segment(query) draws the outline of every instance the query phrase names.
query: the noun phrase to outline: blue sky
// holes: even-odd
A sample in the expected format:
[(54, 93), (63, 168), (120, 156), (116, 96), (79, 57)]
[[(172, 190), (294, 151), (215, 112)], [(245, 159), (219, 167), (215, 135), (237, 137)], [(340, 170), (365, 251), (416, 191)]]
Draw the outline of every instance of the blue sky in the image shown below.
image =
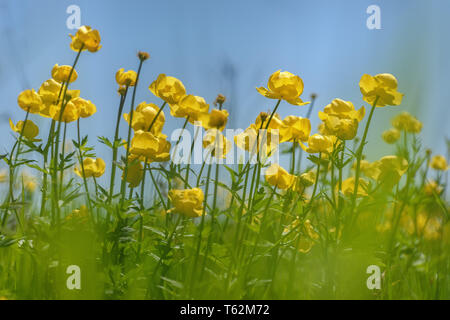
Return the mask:
[[(437, 153), (446, 153), (445, 139), (450, 133), (448, 125), (450, 93), (448, 86), (450, 47), (448, 36), (450, 29), (450, 2), (446, 0), (370, 0), (266, 1), (59, 1), (52, 0), (0, 1), (0, 35), (2, 42), (0, 57), (0, 133), (3, 138), (0, 153), (7, 151), (12, 144), (7, 118), (17, 121), (24, 117), (24, 112), (17, 106), (16, 99), (19, 92), (30, 87), (37, 89), (47, 79), (54, 64), (72, 64), (75, 53), (69, 49), (69, 33), (75, 32), (66, 28), (66, 8), (73, 3), (81, 8), (81, 23), (100, 30), (103, 48), (97, 53), (83, 53), (77, 68), (79, 77), (72, 87), (81, 90), (81, 96), (93, 101), (98, 109), (97, 115), (82, 121), (82, 132), (91, 136), (113, 136), (118, 99), (114, 74), (120, 68), (137, 69), (136, 51), (142, 50), (150, 53), (151, 59), (145, 64), (137, 95), (137, 101), (161, 103), (147, 88), (160, 72), (175, 76), (183, 81), (189, 93), (205, 97), (211, 105), (217, 93), (223, 93), (229, 98), (226, 107), (231, 110), (230, 127), (246, 128), (259, 112), (273, 108), (276, 101), (264, 98), (256, 92), (255, 86), (265, 86), (269, 75), (278, 69), (287, 70), (302, 77), (305, 83), (304, 100), (313, 92), (318, 94), (315, 111), (322, 108), (335, 98), (350, 100), (358, 107), (365, 105), (361, 98), (358, 83), (362, 74), (393, 73), (399, 81), (399, 91), (406, 93), (402, 106), (377, 109), (369, 135), (370, 147), (368, 157), (374, 160), (393, 151), (380, 138), (381, 131), (389, 127), (389, 119), (398, 112), (406, 110), (417, 116), (424, 124), (422, 135), (423, 143)], [(368, 30), (366, 26), (367, 6), (377, 4), (381, 9), (381, 30)], [(306, 108), (282, 103), (280, 113), (283, 117), (292, 114), (301, 116), (306, 114)], [(165, 127), (165, 134), (182, 125), (182, 120), (170, 118)], [(97, 152), (108, 160), (106, 149), (91, 138), (90, 143), (97, 145)], [(46, 134), (49, 121), (35, 117), (42, 125), (42, 135)], [(314, 130), (318, 124), (317, 112), (313, 112), (312, 121)], [(69, 134), (75, 134), (74, 128), (69, 128)]]

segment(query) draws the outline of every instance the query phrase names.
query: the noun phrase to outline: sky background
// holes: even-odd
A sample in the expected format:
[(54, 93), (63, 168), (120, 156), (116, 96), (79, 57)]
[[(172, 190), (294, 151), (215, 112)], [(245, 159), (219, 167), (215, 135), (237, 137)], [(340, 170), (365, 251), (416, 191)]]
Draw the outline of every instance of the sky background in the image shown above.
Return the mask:
[[(450, 44), (448, 37), (450, 30), (450, 0), (400, 0), (236, 1), (132, 1), (58, 1), (54, 0), (12, 1), (0, 0), (0, 36), (2, 45), (0, 52), (0, 153), (7, 153), (13, 142), (7, 121), (10, 117), (15, 122), (24, 118), (25, 114), (17, 105), (17, 96), (24, 89), (33, 88), (37, 90), (42, 82), (51, 77), (50, 73), (54, 63), (71, 65), (76, 55), (69, 47), (70, 39), (68, 34), (77, 32), (66, 27), (67, 7), (74, 4), (81, 8), (81, 23), (100, 30), (102, 49), (96, 53), (83, 52), (77, 67), (79, 78), (70, 88), (81, 90), (81, 96), (95, 103), (98, 111), (92, 118), (82, 120), (82, 133), (90, 135), (90, 145), (96, 145), (97, 154), (108, 160), (110, 156), (106, 148), (97, 142), (94, 136), (113, 136), (119, 99), (114, 75), (119, 68), (137, 69), (138, 61), (136, 54), (138, 50), (150, 52), (151, 59), (145, 63), (137, 93), (137, 102), (145, 101), (162, 104), (147, 88), (160, 72), (182, 79), (189, 94), (203, 96), (211, 105), (218, 92), (228, 96), (225, 106), (231, 112), (228, 128), (246, 128), (260, 112), (272, 109), (276, 102), (258, 94), (254, 87), (266, 86), (269, 75), (280, 68), (298, 75), (304, 80), (305, 88), (302, 98), (307, 101), (311, 93), (317, 93), (318, 97), (311, 120), (314, 133), (319, 123), (317, 112), (335, 98), (352, 101), (357, 108), (367, 104), (362, 101), (358, 83), (363, 74), (392, 73), (398, 78), (400, 92), (406, 94), (401, 106), (376, 109), (369, 135), (368, 158), (374, 160), (393, 152), (392, 147), (383, 143), (380, 137), (382, 131), (390, 127), (389, 118), (406, 109), (425, 123), (421, 137), (424, 145), (431, 148), (436, 153), (446, 154), (445, 138), (449, 136), (449, 104)], [(367, 6), (377, 4), (381, 9), (381, 30), (369, 30), (366, 26)], [(302, 116), (306, 115), (307, 107), (293, 106), (283, 102), (278, 111), (282, 117), (292, 114)], [(163, 133), (170, 134), (171, 130), (182, 126), (183, 120), (168, 117)], [(41, 124), (41, 136), (47, 135), (50, 120), (33, 116), (32, 119)], [(75, 138), (75, 125), (69, 127), (69, 135)], [(126, 125), (124, 120), (121, 127), (124, 137)]]

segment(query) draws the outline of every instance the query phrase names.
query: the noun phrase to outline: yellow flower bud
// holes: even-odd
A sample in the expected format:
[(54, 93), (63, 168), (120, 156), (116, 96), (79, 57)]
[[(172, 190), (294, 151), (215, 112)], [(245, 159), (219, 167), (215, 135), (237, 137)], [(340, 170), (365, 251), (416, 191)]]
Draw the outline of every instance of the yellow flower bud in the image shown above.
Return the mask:
[(80, 117), (85, 118), (89, 117), (95, 113), (97, 112), (96, 107), (90, 100), (86, 100), (82, 98), (78, 97), (76, 97), (69, 102), (73, 103), (79, 110), (79, 115)]

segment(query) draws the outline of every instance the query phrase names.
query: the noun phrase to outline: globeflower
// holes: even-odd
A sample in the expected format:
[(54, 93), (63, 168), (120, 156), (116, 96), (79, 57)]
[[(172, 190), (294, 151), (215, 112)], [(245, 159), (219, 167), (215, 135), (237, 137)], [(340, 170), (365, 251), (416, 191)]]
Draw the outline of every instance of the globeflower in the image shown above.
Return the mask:
[(198, 96), (191, 95), (187, 95), (182, 97), (178, 103), (170, 105), (171, 115), (175, 117), (185, 118), (189, 117), (189, 122), (193, 123), (198, 120), (202, 114), (207, 114), (209, 110), (209, 106), (203, 98)]
[[(51, 74), (53, 79), (58, 82), (61, 83), (71, 83), (75, 81), (77, 79), (78, 75), (75, 69), (74, 68), (72, 72), (72, 67), (67, 65), (63, 65), (59, 66), (58, 64), (55, 64), (52, 70)], [(70, 81), (69, 78), (69, 74), (70, 76)]]
[[(284, 118), (282, 122), (283, 126), (279, 128), (280, 132), (281, 142), (290, 141), (307, 141), (310, 135), (311, 129), (311, 124), (309, 119), (295, 116), (291, 115)], [(272, 120), (275, 118), (273, 116)]]
[(334, 135), (343, 140), (352, 140), (356, 136), (359, 122), (364, 118), (365, 112), (365, 108), (363, 107), (358, 110), (356, 110), (352, 102), (336, 98), (330, 104), (325, 107), (323, 112), (319, 110), (318, 116), (324, 123), (326, 131), (330, 134)]
[(39, 113), (43, 107), (42, 99), (41, 98), (37, 92), (33, 89), (29, 90), (26, 90), (21, 92), (18, 97), (18, 105), (25, 111), (32, 113)]
[(137, 73), (136, 72), (132, 70), (124, 71), (124, 68), (120, 68), (116, 73), (115, 77), (117, 82), (119, 86), (130, 86), (128, 87), (135, 86), (135, 85), (137, 77)]
[(203, 139), (203, 143), (202, 144), (205, 149), (209, 150), (211, 155), (217, 158), (225, 158), (227, 154), (231, 148), (231, 143), (219, 130), (215, 129), (209, 129), (206, 133)]
[(332, 151), (333, 145), (333, 141), (331, 137), (318, 134), (314, 134), (308, 138), (308, 146), (305, 146), (304, 144), (300, 142), (300, 147), (301, 145), (302, 149), (309, 153), (328, 153)]
[[(126, 182), (128, 182), (130, 188), (134, 188), (138, 186), (141, 182), (143, 177), (143, 166), (141, 162), (138, 157), (131, 155), (128, 160), (128, 169), (127, 173)], [(124, 178), (124, 174), (123, 172), (122, 179)]]
[(229, 114), (227, 110), (212, 109), (210, 113), (205, 113), (199, 114), (198, 119), (201, 123), (202, 127), (206, 129), (206, 130), (213, 129), (217, 129), (221, 131), (223, 131), (227, 123)]
[(280, 189), (286, 190), (292, 186), (296, 179), (297, 178), (293, 175), (289, 174), (286, 170), (274, 162), (265, 172), (265, 178), (267, 182), (271, 185)]
[(406, 159), (393, 155), (389, 155), (391, 156), (386, 156), (377, 161), (372, 164), (373, 166), (374, 172), (373, 176), (379, 183), (383, 183), (388, 188), (393, 186), (399, 182), (402, 175), (406, 172), (408, 167), (408, 163)]
[(62, 116), (60, 115), (61, 113), (61, 108), (62, 108), (61, 104), (58, 106), (56, 111), (53, 117), (53, 120), (59, 121), (61, 116), (61, 121), (67, 123), (69, 123), (78, 120), (80, 117), (80, 110), (77, 105), (72, 102), (73, 101), (68, 101), (65, 105)]
[(268, 81), (268, 89), (261, 87), (256, 90), (262, 95), (268, 98), (273, 99), (280, 99), (284, 100), (293, 105), (297, 105), (299, 106), (309, 104), (309, 102), (303, 102), (300, 97), (303, 91), (304, 87), (302, 79), (298, 76), (294, 75), (290, 72), (278, 70), (271, 75)]
[(372, 105), (374, 104), (376, 99), (378, 98), (376, 105), (378, 107), (383, 107), (387, 105), (400, 105), (403, 97), (403, 95), (396, 90), (398, 85), (397, 80), (393, 75), (385, 73), (386, 74), (380, 74), (373, 76), (366, 74), (363, 75), (359, 83), (360, 89), (363, 96), (363, 100)]
[(105, 163), (103, 159), (99, 158), (94, 159), (88, 157), (83, 160), (83, 167), (82, 169), (81, 166), (74, 169), (75, 172), (78, 176), (83, 177), (83, 169), (84, 169), (85, 178), (93, 177), (97, 178), (103, 175), (105, 171)]
[(21, 134), (22, 132), (23, 137), (24, 137), (29, 140), (35, 141), (34, 139), (39, 133), (39, 129), (37, 125), (32, 121), (30, 120), (26, 120), (26, 122), (22, 121), (18, 121), (16, 125), (15, 126), (11, 119), (9, 119), (9, 123), (12, 130), (17, 133)]
[(155, 81), (153, 81), (149, 87), (149, 90), (156, 96), (160, 98), (170, 105), (177, 104), (186, 94), (186, 90), (182, 82), (175, 77), (167, 76), (164, 74), (160, 74)]
[(77, 52), (82, 48), (82, 51), (87, 50), (91, 52), (96, 52), (102, 47), (100, 44), (101, 40), (100, 35), (98, 31), (93, 29), (89, 26), (81, 26), (76, 32), (75, 36), (69, 35), (71, 37), (72, 41), (70, 45), (71, 49)]
[(442, 155), (437, 155), (433, 157), (432, 158), (429, 165), (430, 165), (430, 167), (436, 170), (445, 171), (448, 169), (448, 166), (446, 158)]
[(382, 134), (382, 138), (386, 143), (391, 144), (395, 143), (400, 137), (400, 131), (395, 128), (390, 128), (392, 129), (385, 130)]
[[(165, 122), (165, 115), (163, 111), (160, 111), (160, 108), (156, 105), (152, 103), (147, 103), (144, 101), (138, 105), (133, 113), (132, 126), (133, 130), (137, 131), (141, 130), (148, 131), (151, 124), (153, 123), (151, 130), (152, 133), (156, 135), (161, 132)], [(126, 121), (130, 126), (129, 115), (125, 113), (123, 116)], [(159, 116), (155, 119), (155, 118), (156, 116)]]
[(150, 132), (139, 130), (135, 132), (134, 136), (131, 141), (130, 154), (137, 156), (141, 156), (146, 158), (150, 158), (150, 157), (158, 152), (159, 148), (159, 140), (155, 135)]
[(97, 111), (96, 107), (90, 100), (86, 100), (82, 98), (78, 97), (77, 97), (69, 101), (72, 103), (78, 108), (79, 112), (79, 116), (82, 118), (86, 118), (92, 116)]
[(175, 189), (169, 190), (168, 196), (172, 203), (174, 207), (167, 212), (169, 213), (174, 212), (179, 213), (189, 218), (193, 218), (201, 216), (203, 211), (203, 206), (204, 196), (203, 191), (199, 188), (195, 188), (191, 189)]
[(418, 133), (421, 131), (423, 124), (416, 118), (409, 113), (407, 112), (402, 112), (393, 118), (391, 122), (392, 122), (393, 127), (401, 131), (404, 131), (412, 133)]
[[(354, 194), (355, 178), (356, 177), (350, 177), (343, 181), (342, 182), (342, 188), (341, 190), (343, 194), (347, 196), (351, 196)], [(357, 196), (361, 197), (365, 197), (368, 196), (368, 181), (362, 178), (359, 178), (359, 186), (357, 194)]]
[(49, 79), (49, 80), (44, 81), (38, 91), (38, 93), (43, 103), (47, 105), (56, 104), (59, 95), (61, 91), (62, 86), (60, 83), (53, 79)]

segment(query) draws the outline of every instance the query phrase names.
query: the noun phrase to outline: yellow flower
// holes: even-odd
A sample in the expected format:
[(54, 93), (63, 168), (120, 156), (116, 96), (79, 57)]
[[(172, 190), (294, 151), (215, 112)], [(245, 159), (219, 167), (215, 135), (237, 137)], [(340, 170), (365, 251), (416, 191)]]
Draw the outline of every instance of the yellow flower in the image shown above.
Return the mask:
[(88, 208), (84, 205), (83, 205), (78, 209), (73, 210), (70, 214), (68, 214), (65, 218), (66, 221), (70, 221), (83, 224), (87, 223), (89, 220), (89, 212)]
[(203, 209), (204, 194), (202, 190), (198, 188), (191, 189), (185, 189), (177, 190), (175, 189), (169, 190), (168, 196), (172, 203), (174, 207), (167, 212), (174, 212), (179, 213), (187, 217), (192, 218), (198, 217), (202, 215)]
[(202, 114), (207, 114), (209, 110), (209, 106), (203, 98), (198, 96), (191, 95), (187, 95), (182, 97), (178, 103), (170, 105), (171, 115), (175, 117), (189, 117), (189, 122), (193, 123), (198, 120)]
[(386, 143), (391, 144), (395, 143), (400, 137), (400, 131), (395, 128), (390, 128), (392, 129), (385, 130), (382, 134), (382, 138)]
[[(295, 140), (296, 141), (307, 141), (310, 135), (311, 129), (310, 119), (290, 115), (282, 120), (283, 126), (280, 126), (279, 131), (280, 129), (280, 142), (291, 141)], [(275, 118), (273, 116), (272, 120)]]
[(164, 74), (160, 74), (156, 80), (149, 85), (149, 90), (156, 96), (160, 98), (169, 104), (169, 105), (176, 104), (186, 95), (186, 91), (184, 86), (182, 82), (175, 77), (167, 76)]
[[(129, 188), (134, 188), (138, 186), (141, 182), (143, 177), (143, 166), (140, 160), (135, 156), (131, 155), (128, 160), (127, 178), (126, 180), (129, 184)], [(122, 178), (122, 180), (124, 175), (123, 173)]]
[(376, 106), (379, 107), (383, 107), (387, 105), (400, 105), (403, 97), (403, 95), (397, 91), (397, 79), (393, 75), (385, 73), (386, 74), (380, 74), (373, 76), (366, 74), (363, 75), (359, 83), (360, 89), (363, 96), (363, 100), (372, 105), (373, 105), (378, 96), (378, 100)]
[(134, 136), (131, 141), (130, 152), (132, 154), (149, 158), (158, 151), (159, 143), (158, 139), (155, 135), (150, 132), (139, 130), (135, 132)]
[(92, 116), (97, 111), (96, 107), (90, 100), (86, 100), (82, 98), (78, 97), (77, 97), (69, 101), (72, 103), (78, 108), (80, 117), (85, 118)]
[(231, 148), (231, 143), (225, 136), (221, 134), (219, 130), (215, 129), (209, 129), (206, 133), (203, 139), (203, 148), (208, 149), (212, 156), (219, 158), (225, 158), (227, 154)]
[(24, 110), (31, 113), (39, 113), (43, 107), (42, 99), (41, 98), (39, 94), (33, 89), (29, 90), (26, 90), (21, 92), (18, 97), (18, 105)]
[(379, 183), (383, 183), (387, 187), (391, 187), (399, 182), (402, 175), (406, 172), (408, 167), (408, 163), (406, 159), (393, 155), (389, 155), (391, 156), (386, 156), (377, 161), (372, 164), (374, 172), (373, 176)]
[(311, 186), (315, 183), (316, 176), (315, 172), (311, 171), (307, 171), (309, 172), (304, 173), (299, 176), (300, 183), (306, 187)]
[[(341, 190), (344, 195), (348, 196), (352, 196), (354, 192), (355, 178), (356, 177), (351, 177), (349, 178), (348, 178), (342, 182), (342, 188)], [(357, 196), (363, 197), (368, 196), (368, 183), (365, 179), (361, 178), (359, 178), (359, 185), (357, 193)]]
[(260, 135), (258, 137), (257, 131), (254, 127), (254, 125), (252, 125), (243, 132), (234, 136), (234, 140), (236, 144), (240, 149), (248, 151), (252, 156), (258, 153), (261, 155), (269, 155), (278, 147), (279, 137), (275, 135), (269, 130), (263, 135), (260, 131)]
[(58, 82), (53, 79), (49, 79), (42, 83), (41, 87), (39, 88), (38, 93), (40, 96), (43, 103), (47, 105), (56, 104), (59, 94), (61, 90), (62, 85)]
[(295, 181), (296, 177), (295, 176), (290, 174), (283, 168), (274, 162), (265, 172), (265, 178), (267, 182), (271, 185), (284, 190), (287, 189), (291, 187)]
[(210, 113), (203, 113), (198, 115), (198, 121), (200, 121), (203, 128), (207, 129), (205, 130), (212, 129), (217, 129), (221, 131), (223, 131), (227, 123), (229, 114), (227, 110), (224, 110), (212, 109)]
[(445, 171), (448, 169), (448, 165), (445, 157), (441, 155), (437, 155), (433, 157), (432, 158), (430, 162), (430, 167), (436, 170)]
[(402, 112), (392, 119), (392, 123), (393, 127), (401, 131), (404, 131), (412, 133), (418, 133), (421, 131), (423, 124), (416, 118), (409, 113), (407, 112)]
[[(160, 109), (156, 104), (143, 102), (138, 105), (133, 113), (132, 126), (133, 130), (138, 131), (140, 130), (147, 131), (152, 123), (153, 123), (151, 130), (152, 134), (158, 134), (161, 132), (165, 122), (165, 115), (163, 111), (159, 112)], [(124, 114), (124, 119), (130, 124), (129, 118), (129, 114)], [(157, 114), (159, 116), (154, 120)]]
[(302, 79), (298, 76), (294, 75), (290, 72), (278, 70), (271, 75), (268, 81), (268, 89), (261, 87), (256, 90), (262, 95), (268, 98), (273, 99), (282, 99), (293, 105), (300, 105), (298, 106), (309, 104), (309, 102), (303, 102), (300, 98), (304, 87)]
[(328, 153), (332, 151), (333, 145), (333, 139), (329, 136), (325, 136), (318, 134), (314, 134), (308, 138), (308, 144), (307, 148), (303, 143), (300, 142), (300, 145), (306, 152), (311, 153)]
[(432, 180), (428, 182), (427, 182), (424, 187), (424, 191), (426, 195), (431, 196), (435, 194), (439, 195), (442, 193), (443, 189), (443, 187), (439, 185), (436, 181)]
[(72, 71), (72, 67), (67, 65), (64, 65), (60, 66), (57, 64), (55, 64), (52, 70), (51, 74), (53, 79), (58, 82), (60, 83), (67, 82), (69, 78), (70, 73), (72, 72), (70, 80), (69, 83), (73, 82), (77, 79), (78, 75), (75, 69)]
[(330, 104), (325, 107), (323, 112), (319, 110), (318, 116), (324, 123), (327, 133), (334, 135), (343, 140), (352, 140), (356, 135), (359, 122), (364, 118), (365, 112), (365, 108), (363, 107), (358, 110), (356, 110), (352, 102), (336, 98)]
[[(78, 120), (80, 116), (80, 110), (76, 104), (71, 101), (68, 101), (64, 107), (64, 111), (62, 115), (61, 120), (63, 122), (69, 123)], [(57, 121), (59, 121), (61, 112), (61, 103), (57, 108), (55, 113), (54, 114), (53, 119)]]
[(115, 76), (116, 80), (116, 81), (119, 85), (120, 86), (135, 86), (136, 81), (137, 77), (137, 73), (136, 72), (132, 70), (124, 71), (124, 68), (122, 68), (117, 71)]
[(16, 125), (15, 126), (11, 119), (9, 119), (9, 123), (12, 130), (20, 134), (21, 134), (23, 129), (23, 136), (28, 139), (30, 140), (34, 140), (34, 139), (39, 133), (39, 129), (37, 125), (35, 125), (33, 121), (29, 120), (26, 121), (24, 126), (24, 121), (18, 121)]
[(102, 46), (100, 45), (101, 39), (98, 30), (94, 30), (88, 26), (81, 26), (76, 32), (75, 36), (70, 35), (72, 41), (70, 45), (71, 49), (78, 52), (83, 45), (82, 51), (87, 50), (91, 52), (95, 52), (99, 50)]
[[(92, 177), (96, 177), (97, 178), (103, 175), (105, 171), (105, 162), (100, 158), (92, 159), (94, 158), (85, 158), (83, 161), (84, 172), (86, 178)], [(75, 172), (78, 176), (83, 177), (82, 173), (83, 169), (81, 166), (74, 169)]]
[(158, 141), (157, 149), (156, 153), (151, 155), (151, 156), (148, 160), (147, 158), (147, 162), (151, 163), (152, 162), (164, 162), (170, 160), (170, 153), (171, 143), (167, 140), (167, 136), (163, 134), (159, 134), (157, 137)]

